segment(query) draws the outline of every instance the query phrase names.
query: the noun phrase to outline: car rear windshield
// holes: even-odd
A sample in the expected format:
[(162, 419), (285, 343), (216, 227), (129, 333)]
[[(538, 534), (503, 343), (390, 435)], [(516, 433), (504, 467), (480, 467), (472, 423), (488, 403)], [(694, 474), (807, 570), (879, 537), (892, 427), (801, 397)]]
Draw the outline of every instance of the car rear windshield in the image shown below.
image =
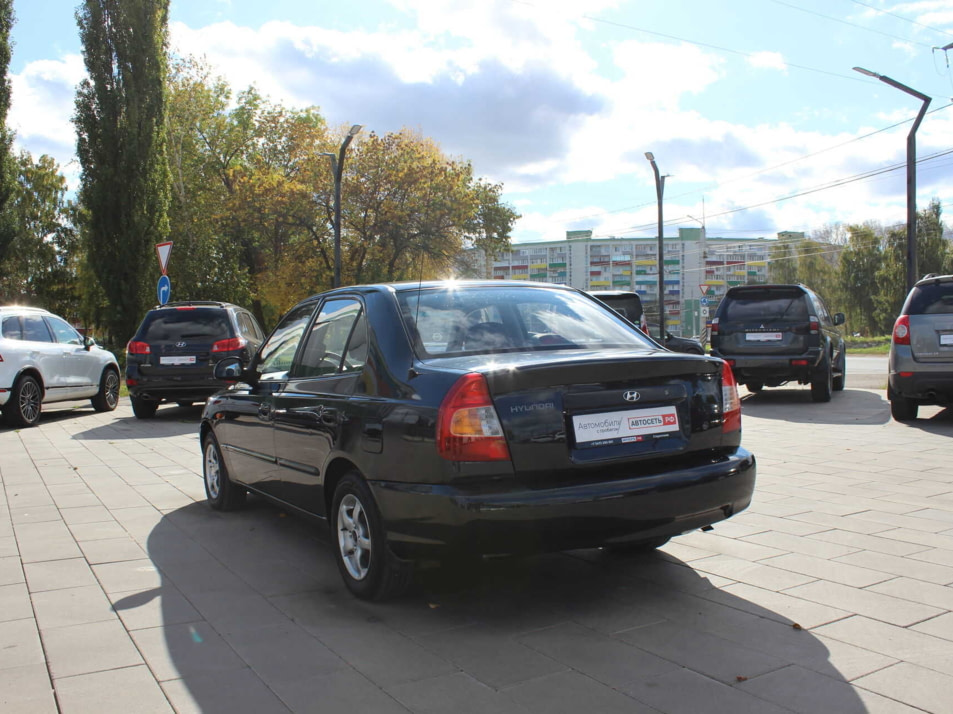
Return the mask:
[(634, 323), (639, 322), (643, 312), (641, 300), (637, 295), (633, 296), (629, 295), (595, 295), (598, 299), (612, 308)]
[(140, 332), (139, 340), (154, 343), (184, 341), (216, 340), (231, 336), (228, 318), (225, 311), (219, 309), (197, 308), (172, 308), (149, 313)]
[(809, 319), (809, 307), (807, 297), (802, 290), (795, 288), (773, 288), (771, 289), (754, 289), (738, 291), (726, 296), (720, 317), (722, 322), (737, 321), (805, 321)]
[(938, 283), (926, 284), (915, 287), (911, 295), (904, 313), (909, 315), (926, 314), (953, 314), (953, 281)]
[(643, 351), (657, 349), (637, 330), (618, 318), (610, 309), (569, 290), (522, 287), (455, 286), (445, 288), (401, 291), (397, 296), (409, 334), (417, 336), (417, 350), (429, 356), (547, 350), (624, 348)]

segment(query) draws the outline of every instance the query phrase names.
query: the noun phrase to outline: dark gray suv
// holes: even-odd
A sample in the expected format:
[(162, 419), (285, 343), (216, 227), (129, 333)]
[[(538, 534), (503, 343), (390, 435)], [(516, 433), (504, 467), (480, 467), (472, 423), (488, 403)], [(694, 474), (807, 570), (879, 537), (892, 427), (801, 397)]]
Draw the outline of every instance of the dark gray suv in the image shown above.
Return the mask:
[(908, 295), (894, 327), (889, 359), (888, 398), (890, 402), (892, 415), (898, 421), (916, 420), (919, 405), (935, 404), (945, 406), (953, 405), (953, 275), (930, 275), (919, 281)]
[(153, 418), (160, 403), (171, 400), (181, 406), (189, 406), (196, 401), (202, 401), (228, 384), (213, 377), (214, 364), (227, 357), (237, 357), (246, 365), (264, 339), (263, 331), (250, 312), (234, 304), (211, 301), (174, 302), (152, 309), (146, 314), (135, 335), (127, 345), (126, 362), (126, 381), (135, 417)]
[(810, 384), (812, 399), (816, 402), (829, 402), (833, 391), (844, 390), (846, 374), (846, 358), (845, 341), (837, 326), (844, 323), (844, 313), (830, 314), (820, 297), (804, 285), (750, 285), (730, 288), (718, 307), (711, 328), (711, 354), (727, 361), (733, 368), (736, 380), (754, 393), (766, 386), (775, 387), (790, 382)]

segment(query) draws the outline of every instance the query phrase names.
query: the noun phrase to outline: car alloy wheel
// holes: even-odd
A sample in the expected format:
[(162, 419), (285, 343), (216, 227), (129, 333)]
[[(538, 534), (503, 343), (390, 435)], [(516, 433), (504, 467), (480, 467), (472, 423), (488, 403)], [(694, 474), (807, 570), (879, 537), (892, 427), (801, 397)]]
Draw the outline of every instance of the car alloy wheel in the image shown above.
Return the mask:
[(118, 372), (112, 368), (106, 368), (103, 373), (99, 391), (91, 400), (92, 405), (95, 410), (101, 412), (116, 410), (119, 400), (120, 383)]
[(10, 400), (5, 408), (4, 413), (11, 425), (17, 427), (32, 427), (38, 422), (41, 412), (42, 390), (36, 379), (30, 376), (22, 376), (15, 386)]
[(344, 566), (351, 577), (359, 581), (367, 577), (372, 556), (372, 548), (371, 533), (364, 507), (355, 495), (347, 494), (341, 501), (338, 508), (337, 519), (338, 545)]
[(219, 445), (213, 434), (209, 433), (205, 437), (203, 443), (203, 478), (205, 485), (207, 500), (211, 508), (215, 510), (227, 511), (236, 509), (242, 505), (247, 493), (243, 487), (232, 482), (222, 459)]
[(205, 449), (204, 470), (205, 482), (207, 493), (210, 499), (219, 499), (221, 490), (221, 466), (217, 449), (211, 440), (207, 440)]

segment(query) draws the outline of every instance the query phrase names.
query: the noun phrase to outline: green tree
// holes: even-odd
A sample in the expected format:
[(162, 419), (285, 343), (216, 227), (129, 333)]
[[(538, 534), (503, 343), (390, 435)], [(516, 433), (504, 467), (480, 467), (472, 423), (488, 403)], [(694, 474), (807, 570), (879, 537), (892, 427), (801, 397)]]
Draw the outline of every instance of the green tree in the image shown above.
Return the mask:
[(950, 242), (943, 237), (942, 208), (939, 200), (934, 197), (928, 207), (918, 212), (917, 231), (917, 247), (918, 279), (924, 275), (930, 273), (944, 274), (948, 271), (951, 255)]
[(848, 230), (849, 236), (847, 245), (841, 254), (837, 280), (842, 301), (842, 307), (846, 314), (850, 330), (872, 335), (880, 333), (880, 324), (876, 316), (877, 276), (883, 261), (879, 238), (870, 224), (863, 226), (850, 226)]
[(798, 270), (797, 261), (799, 257), (789, 241), (785, 241), (771, 246), (769, 250), (769, 275), (771, 282), (779, 284), (792, 284), (797, 282)]
[(4, 266), (5, 259), (9, 256), (18, 231), (15, 214), (12, 206), (16, 189), (17, 161), (12, 150), (13, 132), (8, 129), (6, 123), (10, 104), (11, 88), (8, 73), (11, 56), (11, 44), (10, 35), (15, 19), (12, 7), (12, 0), (0, 0), (0, 270)]
[(76, 13), (88, 77), (78, 86), (74, 119), (77, 132), (77, 153), (82, 170), (79, 198), (84, 208), (81, 228), (89, 263), (107, 300), (109, 309), (104, 313), (108, 335), (115, 341), (124, 341), (132, 335), (149, 303), (153, 302), (153, 276), (157, 276), (153, 245), (168, 237), (169, 178), (164, 120), (167, 72), (167, 42), (168, 0), (85, 0)]

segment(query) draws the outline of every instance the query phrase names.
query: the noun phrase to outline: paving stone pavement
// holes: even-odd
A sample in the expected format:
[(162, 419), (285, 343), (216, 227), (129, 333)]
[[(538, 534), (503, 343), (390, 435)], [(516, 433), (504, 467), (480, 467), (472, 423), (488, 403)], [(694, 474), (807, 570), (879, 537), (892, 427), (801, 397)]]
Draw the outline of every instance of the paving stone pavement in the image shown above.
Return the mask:
[(125, 400), (114, 414), (97, 414), (85, 405), (49, 408), (36, 428), (0, 431), (0, 709), (4, 714), (56, 712), (349, 712), (487, 712), (840, 713), (953, 712), (953, 411), (926, 407), (913, 425), (892, 422), (882, 390), (847, 389), (825, 405), (812, 404), (806, 388), (765, 390), (744, 398), (744, 442), (759, 458), (759, 480), (752, 508), (714, 529), (677, 538), (653, 555), (625, 558), (592, 550), (492, 562), (425, 575), (409, 594), (391, 603), (356, 602), (343, 588), (321, 527), (254, 498), (242, 512), (218, 514), (205, 506), (197, 431), (199, 410), (162, 406), (155, 421), (137, 421)]

